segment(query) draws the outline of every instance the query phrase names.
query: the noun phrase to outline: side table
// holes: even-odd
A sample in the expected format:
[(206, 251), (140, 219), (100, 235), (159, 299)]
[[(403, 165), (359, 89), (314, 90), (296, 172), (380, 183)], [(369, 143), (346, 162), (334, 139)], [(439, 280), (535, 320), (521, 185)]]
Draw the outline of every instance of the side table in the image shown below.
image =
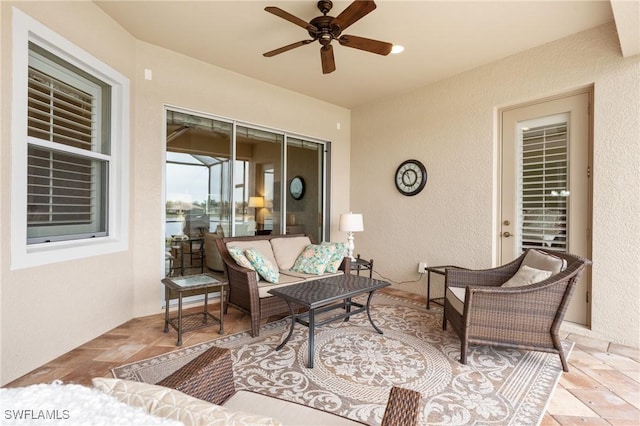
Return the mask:
[[(225, 290), (228, 286), (228, 281), (220, 280), (209, 274), (203, 274), (179, 277), (168, 277), (161, 280), (165, 287), (165, 323), (164, 332), (167, 333), (170, 326), (178, 332), (177, 346), (182, 346), (182, 334), (187, 331), (190, 331), (214, 325), (220, 323), (219, 333), (224, 334), (224, 312)], [(183, 296), (197, 295), (198, 294), (204, 294), (204, 307), (202, 312), (183, 315)], [(219, 288), (220, 294), (220, 313), (218, 318), (208, 312), (208, 293), (216, 288)], [(170, 319), (169, 312), (170, 300), (178, 298), (178, 316)]]
[(444, 307), (444, 297), (435, 298), (431, 298), (430, 294), (431, 284), (431, 274), (433, 273), (444, 276), (446, 275), (446, 268), (459, 269), (467, 269), (458, 266), (452, 265), (441, 265), (439, 266), (432, 266), (426, 268), (427, 274), (427, 296), (426, 309), (429, 310), (431, 302)]
[(351, 270), (356, 270), (359, 277), (361, 269), (365, 271), (368, 270), (369, 272), (369, 278), (372, 278), (373, 266), (373, 258), (368, 261), (360, 257), (359, 253), (356, 258), (351, 260)]

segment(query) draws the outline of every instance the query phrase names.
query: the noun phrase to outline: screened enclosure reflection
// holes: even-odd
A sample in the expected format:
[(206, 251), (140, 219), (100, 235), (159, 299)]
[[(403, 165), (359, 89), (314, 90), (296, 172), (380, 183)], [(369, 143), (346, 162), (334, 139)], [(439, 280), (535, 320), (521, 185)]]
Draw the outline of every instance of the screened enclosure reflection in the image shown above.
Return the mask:
[[(177, 235), (202, 236), (208, 231), (223, 236), (233, 236), (306, 233), (315, 241), (322, 241), (324, 236), (326, 193), (324, 185), (326, 169), (325, 143), (290, 136), (285, 133), (177, 111), (167, 111), (166, 135), (166, 225), (165, 236), (169, 239)], [(290, 195), (289, 184), (294, 175), (303, 179), (305, 187), (304, 196), (296, 199)]]

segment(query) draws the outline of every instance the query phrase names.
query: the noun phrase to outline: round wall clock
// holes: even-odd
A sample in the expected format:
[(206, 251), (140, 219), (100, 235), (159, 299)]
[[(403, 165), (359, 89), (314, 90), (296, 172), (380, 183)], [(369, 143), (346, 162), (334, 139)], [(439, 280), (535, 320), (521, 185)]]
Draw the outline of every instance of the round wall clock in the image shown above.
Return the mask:
[(295, 200), (299, 200), (303, 198), (305, 190), (305, 186), (304, 179), (300, 176), (295, 176), (290, 182), (289, 187), (289, 191), (291, 195)]
[(425, 166), (418, 160), (411, 159), (405, 161), (397, 168), (395, 176), (395, 184), (400, 193), (407, 196), (412, 196), (417, 194), (423, 190), (427, 181), (427, 172)]

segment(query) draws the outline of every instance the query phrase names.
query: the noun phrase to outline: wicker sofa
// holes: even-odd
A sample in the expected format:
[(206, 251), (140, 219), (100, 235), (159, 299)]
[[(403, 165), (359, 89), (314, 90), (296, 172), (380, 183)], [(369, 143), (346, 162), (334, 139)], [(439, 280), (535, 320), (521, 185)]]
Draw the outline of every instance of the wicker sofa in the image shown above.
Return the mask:
[[(312, 242), (311, 238), (303, 234), (292, 235), (271, 235), (219, 238), (214, 240), (224, 264), (224, 268), (229, 284), (228, 301), (227, 306), (231, 306), (251, 315), (251, 333), (254, 337), (259, 335), (260, 321), (273, 315), (288, 314), (289, 310), (285, 301), (268, 293), (269, 289), (345, 273), (349, 273), (351, 265), (349, 256), (345, 256), (337, 272), (318, 275), (300, 273), (289, 271), (301, 252)], [(276, 264), (280, 271), (278, 283), (270, 283), (261, 279), (255, 271), (239, 265), (233, 258), (229, 252), (231, 246), (243, 248), (255, 248)]]
[[(586, 266), (590, 265), (592, 261), (575, 255), (538, 249), (529, 249), (513, 261), (499, 267), (484, 270), (446, 269), (443, 329), (450, 323), (461, 341), (460, 363), (466, 364), (469, 344), (488, 345), (525, 350), (540, 351), (558, 354), (564, 371), (568, 371), (568, 366), (558, 333), (574, 289)], [(526, 271), (526, 266), (530, 270), (542, 272), (541, 280), (523, 278), (522, 271)]]

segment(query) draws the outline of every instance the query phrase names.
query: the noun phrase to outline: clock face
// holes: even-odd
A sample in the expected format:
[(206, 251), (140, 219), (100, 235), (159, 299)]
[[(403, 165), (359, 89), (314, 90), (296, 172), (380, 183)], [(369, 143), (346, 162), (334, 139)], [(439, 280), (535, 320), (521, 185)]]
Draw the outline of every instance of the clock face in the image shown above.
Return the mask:
[(397, 168), (395, 176), (395, 183), (397, 188), (403, 195), (412, 196), (421, 192), (425, 185), (427, 180), (427, 174), (425, 166), (419, 160), (406, 160)]

